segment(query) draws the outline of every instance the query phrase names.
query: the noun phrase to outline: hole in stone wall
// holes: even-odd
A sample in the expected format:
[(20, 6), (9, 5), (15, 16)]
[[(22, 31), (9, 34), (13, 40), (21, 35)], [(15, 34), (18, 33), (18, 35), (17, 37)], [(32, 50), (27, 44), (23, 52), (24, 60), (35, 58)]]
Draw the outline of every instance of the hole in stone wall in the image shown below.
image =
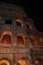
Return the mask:
[(2, 43), (6, 44), (11, 43), (11, 36), (7, 34), (3, 35), (3, 37), (1, 43)]
[(28, 28), (30, 28), (28, 24), (27, 27)]
[(8, 19), (5, 21), (5, 24), (10, 24), (11, 26), (12, 22), (12, 21)]
[(18, 26), (22, 26), (23, 27), (24, 26), (24, 22), (20, 19), (16, 19), (16, 25)]
[(36, 65), (43, 65), (43, 60), (39, 58), (37, 58), (34, 63)]
[(28, 42), (27, 41), (24, 34), (20, 33), (21, 34), (17, 34), (17, 43), (23, 45), (24, 45)]
[(31, 22), (27, 22), (27, 28), (33, 29), (32, 28)]
[(34, 46), (38, 46), (38, 41), (34, 35), (31, 35), (29, 36), (31, 44)]
[(21, 23), (17, 22), (16, 23), (17, 26), (21, 26)]
[(19, 44), (23, 44), (24, 46), (24, 41), (22, 37), (21, 36), (17, 36), (17, 43)]

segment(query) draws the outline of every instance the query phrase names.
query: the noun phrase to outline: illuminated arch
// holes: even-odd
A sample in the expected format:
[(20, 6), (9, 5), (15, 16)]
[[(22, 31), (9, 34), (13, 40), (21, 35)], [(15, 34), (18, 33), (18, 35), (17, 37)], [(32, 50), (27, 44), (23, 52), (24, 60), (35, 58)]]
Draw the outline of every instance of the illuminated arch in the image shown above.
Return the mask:
[(27, 62), (24, 60), (20, 60), (17, 62), (21, 65), (27, 65)]
[(11, 65), (10, 61), (6, 59), (2, 59), (1, 61), (0, 59), (0, 65)]
[(40, 58), (36, 58), (36, 60), (34, 62), (35, 65), (43, 65), (43, 60)]
[(30, 35), (29, 37), (32, 45), (34, 46), (38, 46), (38, 41), (34, 35)]
[(41, 43), (42, 46), (43, 44), (43, 37), (40, 37), (39, 40)]
[(21, 33), (20, 33), (18, 34), (17, 35), (17, 43), (20, 44), (21, 44), (25, 45), (27, 42), (25, 35)]
[(20, 59), (17, 61), (17, 65), (30, 65), (30, 63), (29, 59), (25, 58), (26, 59)]
[(8, 31), (6, 31), (2, 33), (1, 39), (1, 43), (3, 43), (7, 44), (12, 42), (12, 33)]
[(20, 19), (16, 19), (16, 23), (18, 23), (23, 27), (24, 26), (24, 22)]
[(34, 64), (37, 65), (39, 65), (41, 63), (37, 60), (35, 60)]
[(32, 29), (32, 27), (31, 22), (27, 22), (27, 27), (31, 29)]

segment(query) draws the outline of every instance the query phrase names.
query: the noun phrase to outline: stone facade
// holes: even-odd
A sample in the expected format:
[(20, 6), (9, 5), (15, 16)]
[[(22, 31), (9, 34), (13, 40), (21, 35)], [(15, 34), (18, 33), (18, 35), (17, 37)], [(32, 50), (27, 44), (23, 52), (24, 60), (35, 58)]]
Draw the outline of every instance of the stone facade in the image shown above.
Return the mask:
[[(28, 63), (23, 65), (34, 65), (34, 63), (36, 56), (35, 57), (34, 53), (40, 57), (43, 57), (43, 55), (41, 52), (42, 56), (41, 54), (40, 56), (39, 53), (40, 53), (38, 50), (41, 50), (42, 48), (38, 40), (36, 40), (40, 38), (38, 37), (43, 34), (41, 33), (39, 33), (35, 28), (33, 24), (33, 20), (28, 17), (25, 13), (22, 7), (20, 7), (16, 5), (5, 3), (0, 3), (0, 64), (4, 65), (1, 63), (5, 63), (6, 65), (10, 65), (6, 62), (8, 61), (5, 62), (7, 63), (3, 62), (2, 58), (3, 59), (5, 60), (8, 59), (9, 62), (10, 60), (10, 64), (13, 65), (19, 65), (18, 61), (22, 59), (23, 59)], [(7, 43), (7, 44), (1, 41), (4, 41), (2, 40), (4, 35), (6, 35), (6, 34), (11, 36), (11, 43)], [(22, 36), (24, 41), (24, 44), (18, 44), (17, 39), (18, 41), (17, 36)], [(33, 46), (30, 41), (31, 37), (32, 38), (34, 42), (33, 41)], [(6, 20), (10, 21), (10, 24), (8, 21), (6, 24)], [(16, 23), (19, 22), (18, 24)], [(24, 64), (19, 64), (22, 65)], [(37, 45), (38, 43), (38, 47)], [(38, 52), (39, 52), (38, 54), (37, 52)]]

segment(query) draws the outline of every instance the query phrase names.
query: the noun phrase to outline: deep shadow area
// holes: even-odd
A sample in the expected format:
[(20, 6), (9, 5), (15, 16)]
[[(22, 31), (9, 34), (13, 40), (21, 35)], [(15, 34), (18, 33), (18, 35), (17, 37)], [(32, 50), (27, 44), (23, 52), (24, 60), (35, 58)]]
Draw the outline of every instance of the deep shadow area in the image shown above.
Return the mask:
[(8, 19), (5, 21), (5, 24), (7, 24), (11, 25), (12, 23), (12, 21)]
[[(16, 5), (19, 5), (20, 7), (23, 7), (23, 8), (28, 17), (28, 16), (33, 19), (33, 23), (37, 30), (40, 32), (43, 32), (43, 8), (42, 7), (38, 7), (38, 6), (37, 7), (34, 7), (36, 5), (34, 4), (34, 6), (31, 6), (31, 5), (33, 5), (33, 3), (30, 2), (30, 1), (21, 0), (21, 1), (19, 0), (17, 1), (17, 0), (4, 0), (2, 1), (2, 0), (0, 2), (11, 3), (11, 4), (16, 4)], [(31, 6), (31, 7), (30, 6)]]

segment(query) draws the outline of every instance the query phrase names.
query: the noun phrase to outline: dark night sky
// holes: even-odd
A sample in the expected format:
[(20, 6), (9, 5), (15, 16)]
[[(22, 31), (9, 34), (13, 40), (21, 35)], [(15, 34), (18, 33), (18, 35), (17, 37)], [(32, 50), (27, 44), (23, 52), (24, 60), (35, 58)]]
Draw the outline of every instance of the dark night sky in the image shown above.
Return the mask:
[[(36, 5), (35, 4), (33, 4), (33, 2), (32, 3), (27, 0), (27, 1), (23, 0), (20, 1), (20, 0), (4, 0), (4, 1), (0, 0), (0, 2), (7, 2), (8, 3), (16, 4), (20, 6), (23, 7), (27, 15), (34, 20), (34, 24), (36, 27), (37, 30), (41, 32), (43, 32), (43, 8), (41, 8), (40, 6), (37, 5), (37, 2)], [(37, 5), (37, 6), (36, 5)]]

